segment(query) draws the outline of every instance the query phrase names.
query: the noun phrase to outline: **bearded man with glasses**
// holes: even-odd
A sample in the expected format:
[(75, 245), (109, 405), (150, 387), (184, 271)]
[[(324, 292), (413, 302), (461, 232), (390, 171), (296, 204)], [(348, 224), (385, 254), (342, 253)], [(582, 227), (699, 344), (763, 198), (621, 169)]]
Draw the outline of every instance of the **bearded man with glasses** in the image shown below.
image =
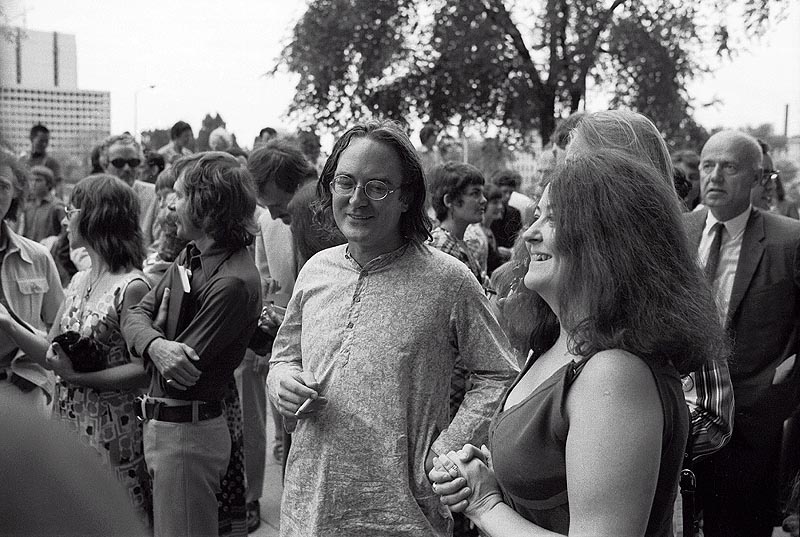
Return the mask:
[(100, 161), (106, 172), (121, 179), (134, 189), (139, 201), (140, 209), (139, 222), (144, 238), (145, 247), (149, 247), (154, 239), (152, 230), (158, 208), (154, 185), (137, 179), (137, 170), (143, 161), (143, 154), (140, 146), (130, 134), (125, 133), (107, 138), (102, 145)]

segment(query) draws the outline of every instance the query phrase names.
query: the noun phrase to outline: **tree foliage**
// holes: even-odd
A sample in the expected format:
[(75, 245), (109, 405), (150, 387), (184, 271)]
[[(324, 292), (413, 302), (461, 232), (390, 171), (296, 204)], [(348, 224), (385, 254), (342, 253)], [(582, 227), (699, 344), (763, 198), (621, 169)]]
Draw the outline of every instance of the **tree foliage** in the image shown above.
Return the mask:
[(226, 124), (218, 112), (213, 118), (210, 114), (207, 114), (202, 121), (202, 126), (196, 138), (195, 145), (197, 151), (209, 151), (209, 136), (212, 131), (219, 127), (225, 128)]
[(148, 149), (152, 151), (156, 151), (170, 142), (170, 129), (155, 128), (157, 129), (146, 130), (141, 132), (141, 137), (143, 145)]
[(275, 69), (285, 68), (300, 75), (290, 113), (303, 123), (338, 131), (363, 118), (378, 116), (404, 120), (412, 117), (438, 124), (485, 130), (494, 126), (502, 138), (517, 137), (536, 127), (547, 141), (557, 118), (578, 110), (585, 98), (589, 81), (612, 91), (612, 106), (627, 106), (646, 114), (678, 145), (705, 133), (691, 118), (692, 105), (685, 86), (693, 76), (709, 68), (717, 56), (729, 55), (738, 43), (761, 34), (786, 4), (786, 0), (713, 0), (706, 2), (679, 0), (540, 0), (532, 2), (505, 0), (312, 0), (302, 18), (298, 21)]

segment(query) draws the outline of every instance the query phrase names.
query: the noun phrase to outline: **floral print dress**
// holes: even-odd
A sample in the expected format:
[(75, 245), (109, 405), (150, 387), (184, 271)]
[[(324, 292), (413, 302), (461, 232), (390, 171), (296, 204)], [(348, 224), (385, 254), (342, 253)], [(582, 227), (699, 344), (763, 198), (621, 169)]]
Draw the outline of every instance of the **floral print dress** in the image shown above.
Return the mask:
[[(120, 483), (127, 489), (130, 500), (145, 520), (149, 520), (151, 509), (151, 486), (143, 455), (142, 426), (135, 414), (135, 398), (141, 393), (137, 390), (101, 391), (60, 379), (56, 385), (53, 410), (54, 417), (67, 423), (80, 437), (83, 443), (95, 449), (100, 455), (104, 464), (111, 469)], [(87, 301), (84, 296), (89, 283), (90, 271), (76, 273), (68, 287), (60, 321), (52, 328), (51, 337), (70, 330), (78, 332), (81, 336), (92, 337), (104, 353), (107, 368), (130, 363), (130, 357), (120, 329), (120, 317), (125, 291), (131, 282), (138, 279), (147, 282), (139, 271), (122, 275), (100, 296)]]

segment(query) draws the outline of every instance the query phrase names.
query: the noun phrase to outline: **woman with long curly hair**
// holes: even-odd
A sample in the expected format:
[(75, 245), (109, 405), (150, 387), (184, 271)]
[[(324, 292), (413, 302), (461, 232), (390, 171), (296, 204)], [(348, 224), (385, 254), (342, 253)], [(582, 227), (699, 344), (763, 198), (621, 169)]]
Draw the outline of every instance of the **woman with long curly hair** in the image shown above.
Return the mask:
[(723, 359), (727, 341), (719, 324), (711, 292), (692, 256), (681, 222), (678, 200), (670, 183), (655, 168), (615, 149), (587, 151), (569, 157), (543, 192), (533, 223), (523, 236), (530, 261), (522, 283), (537, 294), (533, 306), (538, 323), (531, 338), (532, 353), (517, 380), (504, 398), (490, 428), (489, 448), (469, 446), (441, 458), (430, 475), (436, 492), (453, 511), (464, 511), (486, 535), (671, 535), (672, 510), (689, 427), (689, 414), (683, 398), (680, 376), (695, 370), (708, 359)]

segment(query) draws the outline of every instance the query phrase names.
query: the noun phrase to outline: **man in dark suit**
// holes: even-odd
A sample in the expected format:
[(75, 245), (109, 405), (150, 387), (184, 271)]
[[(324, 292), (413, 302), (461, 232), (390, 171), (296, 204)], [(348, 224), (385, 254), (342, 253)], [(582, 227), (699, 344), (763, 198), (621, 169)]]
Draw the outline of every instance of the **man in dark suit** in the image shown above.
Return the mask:
[(702, 150), (700, 166), (702, 200), (706, 208), (686, 214), (685, 225), (689, 239), (698, 250), (698, 258), (714, 288), (720, 312), (720, 318), (734, 342), (729, 364), (735, 399), (735, 416), (731, 441), (719, 451), (697, 463), (698, 491), (703, 507), (705, 536), (770, 536), (776, 521), (775, 509), (779, 484), (778, 474), (783, 422), (797, 406), (800, 383), (800, 367), (795, 363), (800, 337), (800, 223), (751, 207), (749, 190), (763, 181), (761, 149), (755, 139), (735, 131), (723, 131), (711, 137)]

